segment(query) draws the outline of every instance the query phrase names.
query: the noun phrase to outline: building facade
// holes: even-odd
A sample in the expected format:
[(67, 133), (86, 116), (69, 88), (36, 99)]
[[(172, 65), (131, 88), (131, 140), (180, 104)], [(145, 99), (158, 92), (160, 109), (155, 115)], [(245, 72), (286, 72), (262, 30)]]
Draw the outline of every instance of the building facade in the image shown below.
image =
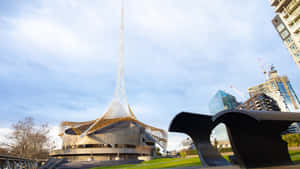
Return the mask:
[(277, 15), (273, 18), (272, 22), (275, 28), (279, 34), (284, 43), (285, 44), (298, 67), (300, 70), (300, 1), (298, 0), (270, 0), (271, 6), (273, 6)]
[[(149, 159), (155, 155), (155, 139), (148, 133), (144, 127), (133, 121), (120, 121), (99, 129), (95, 131), (88, 136), (82, 137), (74, 132), (74, 128), (69, 128), (65, 130), (63, 135), (61, 135), (63, 142), (62, 149), (56, 150), (51, 152), (50, 155), (51, 157), (60, 158), (66, 158), (70, 160), (86, 161), (91, 160), (98, 160), (102, 161), (111, 160), (119, 160), (138, 159), (145, 160)], [(87, 124), (83, 124), (89, 126), (93, 124), (91, 123)]]
[(268, 111), (280, 111), (280, 109), (275, 100), (274, 100), (270, 97), (263, 93), (261, 93), (254, 96), (253, 96), (242, 104), (237, 107), (237, 109), (244, 110), (251, 110)]
[[(219, 112), (225, 110), (231, 110), (236, 108), (240, 104), (233, 95), (231, 95), (221, 90), (219, 90), (212, 98), (209, 102), (209, 111), (211, 115), (214, 115)], [(224, 124), (219, 124), (221, 125), (216, 126), (214, 130), (212, 132), (211, 139), (212, 143), (215, 139), (219, 141), (222, 140), (227, 140), (229, 139), (227, 134), (226, 127)]]
[(210, 101), (209, 104), (209, 108), (210, 114), (214, 115), (215, 114), (221, 111), (226, 110), (231, 110), (237, 107), (237, 106), (241, 104), (235, 100), (237, 99), (233, 96), (221, 90), (219, 90), (213, 97)]
[(108, 107), (103, 116), (94, 120), (82, 122), (63, 121), (60, 126), (60, 131), (59, 135), (63, 142), (62, 148), (51, 152), (50, 156), (57, 158), (67, 158), (71, 160), (126, 160), (130, 159), (149, 160), (155, 155), (155, 146), (158, 145), (165, 151), (167, 144), (167, 133), (163, 130), (143, 123), (137, 119), (129, 105), (126, 97), (124, 75), (124, 70), (123, 59), (124, 61), (123, 50), (124, 14), (124, 8), (122, 5), (121, 12), (120, 41), (119, 42), (118, 70), (115, 93), (111, 103)]
[[(263, 93), (261, 93), (253, 96), (249, 99), (239, 106), (238, 105), (237, 109), (244, 110), (251, 110), (268, 111), (280, 111), (280, 109), (276, 101), (270, 97)], [(282, 134), (291, 133), (300, 133), (300, 128), (299, 123), (294, 123), (289, 126), (289, 128)]]
[(272, 98), (276, 101), (281, 111), (286, 112), (300, 112), (300, 103), (298, 98), (287, 76), (278, 76), (277, 71), (277, 69), (276, 71), (273, 65), (268, 73), (268, 79), (263, 83), (249, 88), (248, 90), (250, 97), (252, 97), (258, 94), (263, 93)]

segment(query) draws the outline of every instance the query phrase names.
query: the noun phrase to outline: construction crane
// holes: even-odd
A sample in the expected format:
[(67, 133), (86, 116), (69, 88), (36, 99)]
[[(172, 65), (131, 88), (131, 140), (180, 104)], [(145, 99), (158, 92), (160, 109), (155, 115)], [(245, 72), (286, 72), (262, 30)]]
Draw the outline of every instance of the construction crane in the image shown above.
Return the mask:
[(244, 100), (246, 100), (246, 98), (243, 92), (242, 92), (236, 88), (232, 85), (229, 87), (236, 93)]
[(264, 63), (262, 59), (263, 58), (258, 57), (258, 60), (261, 65), (261, 67), (267, 81), (269, 78), (269, 77), (265, 68), (266, 65), (268, 65)]

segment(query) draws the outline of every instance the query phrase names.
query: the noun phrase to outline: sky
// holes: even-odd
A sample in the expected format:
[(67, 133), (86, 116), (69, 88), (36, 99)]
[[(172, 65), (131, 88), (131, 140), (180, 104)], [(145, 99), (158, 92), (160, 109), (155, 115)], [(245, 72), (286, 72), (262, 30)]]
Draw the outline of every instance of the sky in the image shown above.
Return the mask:
[[(241, 97), (229, 87), (232, 85), (246, 95), (249, 87), (262, 83), (265, 79), (258, 58), (262, 59), (265, 64), (274, 64), (280, 75), (288, 75), (296, 93), (300, 94), (300, 72), (274, 28), (271, 21), (275, 15), (274, 10), (267, 0), (253, 0), (249, 1), (231, 0), (213, 0), (207, 1), (191, 0), (187, 1), (177, 0), (125, 0), (125, 26), (124, 45), (125, 84), (128, 101), (138, 119), (147, 124), (167, 130), (172, 119), (178, 112), (185, 111), (200, 113), (208, 113), (208, 103), (212, 96), (219, 90), (223, 90), (236, 96), (238, 100), (242, 101)], [(29, 116), (34, 118), (37, 124), (48, 123), (52, 130), (53, 137), (59, 142), (57, 127), (61, 121), (84, 121), (93, 120), (102, 116), (113, 97), (116, 78), (120, 20), (121, 0), (31, 0), (25, 1), (11, 0), (0, 2), (0, 111), (1, 115), (0, 124), (0, 138), (9, 133), (12, 124)], [(175, 149), (187, 135), (181, 134), (169, 133), (169, 150)]]

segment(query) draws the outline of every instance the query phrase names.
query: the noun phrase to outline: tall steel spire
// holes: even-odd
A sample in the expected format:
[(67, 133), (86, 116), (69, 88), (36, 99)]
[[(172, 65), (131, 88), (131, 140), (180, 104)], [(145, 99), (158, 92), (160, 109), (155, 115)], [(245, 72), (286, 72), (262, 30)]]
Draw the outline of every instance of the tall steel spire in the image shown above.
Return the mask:
[(121, 102), (124, 101), (126, 105), (127, 103), (126, 94), (125, 90), (124, 75), (124, 42), (123, 38), (124, 30), (124, 0), (122, 0), (121, 15), (120, 34), (119, 46), (118, 61), (118, 65), (117, 76), (115, 92), (114, 99), (112, 100)]
[[(86, 122), (83, 123), (65, 122), (62, 124), (62, 128), (68, 126), (72, 128), (76, 135), (80, 135), (80, 138), (87, 136), (92, 133), (105, 127), (119, 122), (128, 121), (134, 122), (145, 128), (148, 133), (152, 136), (155, 141), (165, 149), (167, 145), (167, 134), (164, 130), (147, 125), (137, 120), (130, 107), (127, 102), (125, 90), (124, 75), (124, 43), (123, 39), (124, 27), (124, 0), (120, 0), (122, 1), (121, 14), (120, 37), (119, 46), (118, 65), (116, 85), (114, 96), (111, 103), (103, 116), (94, 121)], [(86, 126), (81, 128), (82, 125), (86, 125), (89, 124), (91, 125), (85, 130)]]
[(120, 35), (119, 45), (118, 62), (118, 66), (117, 75), (116, 86), (114, 96), (111, 104), (106, 112), (103, 117), (103, 118), (108, 119), (120, 118), (125, 117), (130, 117), (135, 118), (135, 117), (130, 108), (127, 101), (125, 89), (124, 74), (124, 40), (123, 36), (124, 32), (124, 0), (121, 0), (121, 14)]
[(124, 27), (124, 0), (121, 0), (121, 14), (120, 35), (119, 46), (118, 61), (117, 78), (116, 82), (116, 86), (114, 96), (112, 100), (112, 103), (110, 104), (102, 118), (97, 119), (88, 129), (81, 134), (81, 137), (86, 136), (90, 130), (91, 130), (100, 123), (102, 119), (114, 119), (130, 117), (134, 119), (136, 118), (128, 104), (126, 97), (125, 89), (124, 76), (124, 43), (123, 39)]

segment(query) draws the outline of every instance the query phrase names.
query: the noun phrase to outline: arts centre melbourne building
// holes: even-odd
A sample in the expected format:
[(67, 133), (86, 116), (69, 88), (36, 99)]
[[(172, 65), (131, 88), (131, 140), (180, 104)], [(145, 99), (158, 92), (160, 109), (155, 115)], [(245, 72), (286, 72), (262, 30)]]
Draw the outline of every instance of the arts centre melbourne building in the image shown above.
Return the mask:
[(67, 158), (71, 160), (117, 160), (140, 159), (146, 160), (151, 158), (155, 153), (155, 145), (158, 145), (166, 149), (167, 141), (167, 134), (164, 130), (150, 126), (138, 121), (127, 102), (125, 93), (124, 80), (123, 55), (123, 33), (124, 25), (123, 27), (124, 8), (122, 8), (121, 37), (119, 51), (119, 57), (118, 70), (117, 83), (114, 97), (112, 102), (102, 117), (95, 120), (83, 122), (71, 122), (65, 121), (61, 123), (60, 135), (63, 141), (62, 149), (56, 150), (50, 153), (50, 156), (57, 158)]

